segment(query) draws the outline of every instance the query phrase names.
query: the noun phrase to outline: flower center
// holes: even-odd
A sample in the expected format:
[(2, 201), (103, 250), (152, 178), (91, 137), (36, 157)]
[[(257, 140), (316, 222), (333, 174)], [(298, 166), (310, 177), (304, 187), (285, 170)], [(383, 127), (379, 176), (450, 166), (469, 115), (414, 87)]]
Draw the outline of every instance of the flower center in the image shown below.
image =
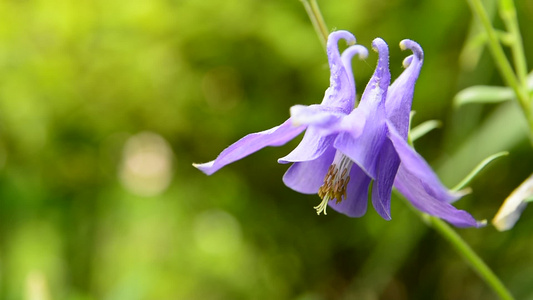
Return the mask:
[(319, 189), (318, 194), (322, 201), (319, 205), (314, 207), (316, 209), (318, 216), (322, 211), (326, 216), (326, 209), (329, 201), (335, 199), (337, 204), (346, 198), (346, 189), (350, 178), (349, 174), (354, 162), (346, 156), (338, 151), (337, 150), (333, 163), (331, 164), (325, 177), (323, 185)]

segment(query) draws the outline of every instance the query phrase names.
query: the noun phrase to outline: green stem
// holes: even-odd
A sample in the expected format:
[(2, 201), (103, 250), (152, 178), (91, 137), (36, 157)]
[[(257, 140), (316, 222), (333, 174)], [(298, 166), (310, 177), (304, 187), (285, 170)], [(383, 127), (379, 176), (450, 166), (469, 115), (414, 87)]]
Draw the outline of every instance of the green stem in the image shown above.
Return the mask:
[(478, 274), (493, 290), (501, 299), (508, 300), (514, 299), (514, 298), (501, 281), (485, 263), (472, 249), (447, 223), (438, 218), (421, 213), (422, 218), (444, 238), (453, 246), (456, 250), (471, 266)]
[(405, 197), (400, 197), (422, 220), (425, 223), (436, 231), (446, 240), (447, 240), (458, 253), (471, 267), (488, 285), (502, 300), (512, 300), (514, 299), (512, 295), (502, 282), (477, 254), (459, 235), (455, 230), (442, 220), (436, 217), (431, 216), (416, 209), (409, 203)]
[(317, 2), (315, 0), (311, 0), (311, 3), (307, 0), (300, 0), (302, 3), (306, 11), (321, 42), (325, 50), (326, 49), (326, 45), (329, 32), (326, 25)]
[(327, 40), (327, 39), (329, 35), (329, 31), (324, 19), (317, 2), (316, 0), (311, 0), (311, 6), (312, 10), (318, 21), (319, 26), (322, 37)]
[(524, 87), (527, 85), (527, 65), (525, 56), (524, 51), (522, 38), (519, 29), (516, 10), (513, 0), (500, 0), (500, 13), (502, 20), (503, 20), (508, 31), (508, 33), (511, 38), (511, 43), (510, 45), (514, 61), (515, 69), (521, 86)]
[[(531, 142), (533, 145), (533, 119), (528, 90), (526, 85), (520, 84), (519, 80), (514, 73), (510, 64), (505, 55), (503, 48), (499, 42), (498, 37), (480, 0), (467, 0), (474, 14), (478, 16), (487, 34), (489, 48), (496, 63), (496, 65), (500, 72), (507, 86), (512, 88), (525, 115), (529, 125), (530, 137)], [(519, 62), (520, 66), (523, 63)]]

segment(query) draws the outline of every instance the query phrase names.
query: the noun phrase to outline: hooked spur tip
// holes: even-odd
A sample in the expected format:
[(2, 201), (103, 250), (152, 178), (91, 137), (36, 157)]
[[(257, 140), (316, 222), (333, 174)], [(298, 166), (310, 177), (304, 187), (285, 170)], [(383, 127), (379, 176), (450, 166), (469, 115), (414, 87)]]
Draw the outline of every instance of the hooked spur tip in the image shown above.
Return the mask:
[(408, 66), (412, 63), (413, 57), (413, 55), (411, 55), (407, 57), (403, 60), (402, 65), (405, 68), (410, 67)]
[(377, 37), (379, 38), (375, 38), (372, 42), (372, 49), (377, 52), (380, 53), (387, 51), (388, 53), (388, 46), (385, 41), (381, 38)]
[(388, 68), (389, 55), (389, 51), (387, 43), (382, 39), (381, 38), (377, 38), (373, 40), (372, 45), (373, 50), (377, 52), (379, 57), (378, 60), (378, 69), (383, 68)]
[(348, 45), (353, 45), (356, 43), (356, 39), (354, 35), (348, 31), (344, 30), (339, 30), (333, 32), (329, 34), (327, 44), (328, 48), (333, 47), (339, 48), (338, 47), (338, 42), (340, 39), (344, 39)]
[(352, 45), (343, 52), (342, 55), (343, 59), (350, 59), (354, 56), (356, 55), (362, 60), (367, 58), (368, 56), (368, 51), (364, 46), (358, 45)]
[(411, 50), (416, 57), (420, 60), (423, 60), (424, 56), (423, 50), (421, 46), (416, 42), (412, 40), (408, 39), (405, 39), (401, 41), (399, 45), (402, 50), (407, 50), (407, 49)]

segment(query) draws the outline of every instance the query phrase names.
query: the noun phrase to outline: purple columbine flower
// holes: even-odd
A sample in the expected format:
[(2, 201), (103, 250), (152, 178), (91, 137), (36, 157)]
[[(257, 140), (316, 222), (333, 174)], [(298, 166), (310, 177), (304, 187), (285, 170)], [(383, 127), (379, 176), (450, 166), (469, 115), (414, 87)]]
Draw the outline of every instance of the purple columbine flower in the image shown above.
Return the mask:
[(266, 146), (276, 146), (284, 144), (306, 129), (305, 134), (300, 144), (286, 157), (279, 159), (279, 163), (293, 163), (284, 176), (283, 181), (288, 187), (305, 194), (318, 194), (323, 200), (315, 209), (325, 214), (328, 204), (340, 212), (352, 217), (358, 217), (366, 214), (369, 185), (373, 179), (372, 202), (377, 212), (385, 219), (390, 220), (390, 200), (393, 183), (418, 210), (440, 217), (459, 227), (480, 226), (478, 222), (465, 211), (458, 210), (448, 203), (457, 199), (461, 196), (449, 192), (440, 182), (427, 163), (407, 143), (409, 116), (415, 83), (423, 61), (423, 51), (417, 43), (407, 40), (402, 42), (400, 47), (411, 49), (414, 54), (405, 59), (406, 71), (390, 86), (390, 74), (388, 66), (388, 48), (385, 42), (380, 38), (373, 40), (373, 47), (379, 54), (378, 65), (363, 94), (359, 105), (355, 108), (355, 86), (351, 69), (351, 58), (356, 54), (366, 57), (366, 49), (358, 45), (351, 46), (340, 55), (338, 49), (338, 40), (342, 38), (349, 43), (355, 42), (355, 38), (348, 31), (336, 31), (329, 36), (327, 50), (331, 73), (330, 85), (321, 104), (308, 106), (296, 105), (291, 108), (291, 118), (279, 126), (266, 131), (248, 135), (226, 149), (213, 162), (194, 165), (207, 174), (211, 174), (227, 164), (242, 158)]

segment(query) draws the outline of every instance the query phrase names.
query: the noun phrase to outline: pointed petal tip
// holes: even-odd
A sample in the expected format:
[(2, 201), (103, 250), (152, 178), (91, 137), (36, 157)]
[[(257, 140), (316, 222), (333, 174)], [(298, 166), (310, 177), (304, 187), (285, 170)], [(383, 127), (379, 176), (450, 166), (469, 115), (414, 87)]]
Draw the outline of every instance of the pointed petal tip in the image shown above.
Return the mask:
[(282, 158), (281, 158), (277, 160), (278, 164), (287, 164), (291, 162), (285, 160)]
[[(392, 219), (390, 211), (390, 207), (388, 208), (377, 206), (380, 205), (373, 200), (375, 199), (372, 199), (372, 203), (375, 211), (377, 212), (380, 217), (386, 221), (391, 221)], [(389, 204), (390, 206), (390, 201)]]
[(383, 198), (379, 196), (379, 192), (377, 187), (374, 185), (372, 188), (372, 204), (375, 210), (384, 220), (389, 221), (392, 219), (391, 215), (391, 211), (390, 204), (391, 202), (390, 195), (388, 199), (383, 199)]
[(434, 218), (442, 220), (458, 228), (484, 228), (487, 224), (487, 219), (479, 220), (474, 219), (470, 214), (465, 211), (457, 210), (457, 213), (455, 217), (451, 216), (438, 216), (426, 213), (423, 214), (424, 218)]
[(486, 227), (487, 223), (487, 220), (485, 219), (479, 221), (474, 219), (472, 221), (463, 223), (455, 223), (449, 222), (453, 225), (459, 228), (481, 228)]
[(198, 169), (203, 172), (207, 175), (210, 175), (217, 171), (216, 170), (212, 170), (213, 164), (214, 166), (214, 161), (209, 161), (211, 162), (203, 163), (193, 163), (192, 166)]
[[(365, 98), (365, 94), (371, 95), (376, 93), (372, 93), (372, 91), (376, 92), (381, 97), (385, 100), (386, 92), (390, 83), (389, 58), (389, 51), (388, 46), (384, 40), (380, 38), (375, 38), (372, 43), (372, 49), (378, 53), (378, 60), (376, 68), (372, 77), (368, 83), (366, 88), (363, 94), (362, 98)], [(360, 101), (363, 102), (363, 99)]]
[(472, 215), (465, 211), (461, 210), (457, 210), (455, 217), (449, 216), (448, 217), (442, 216), (442, 219), (459, 228), (482, 228), (486, 226), (487, 225), (487, 221), (486, 219), (480, 220), (476, 220)]
[(481, 228), (486, 226), (487, 225), (487, 221), (485, 218), (484, 220), (478, 221), (477, 222), (476, 228)]

